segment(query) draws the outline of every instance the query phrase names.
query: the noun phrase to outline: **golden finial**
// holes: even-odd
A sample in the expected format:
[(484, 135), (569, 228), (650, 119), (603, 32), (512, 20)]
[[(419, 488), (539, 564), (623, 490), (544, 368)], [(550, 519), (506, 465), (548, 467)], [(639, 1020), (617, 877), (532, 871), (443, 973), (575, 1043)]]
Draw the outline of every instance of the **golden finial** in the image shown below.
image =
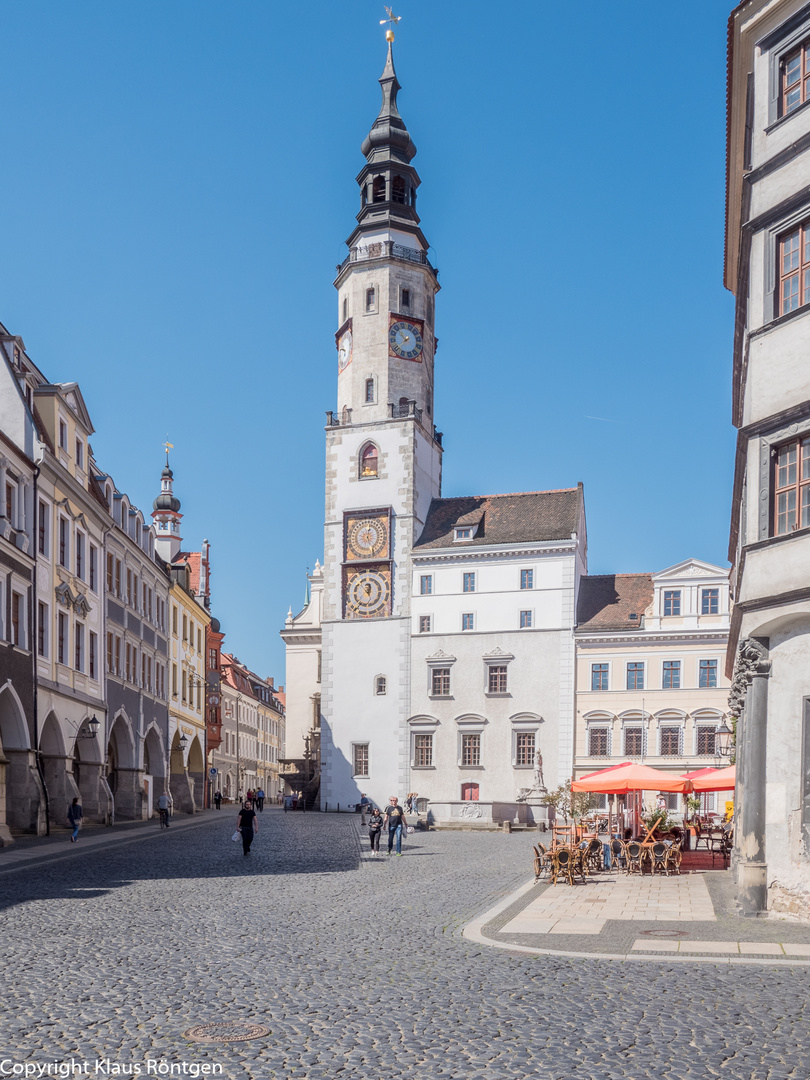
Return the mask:
[(392, 43), (395, 39), (394, 26), (401, 21), (401, 17), (394, 14), (392, 8), (384, 5), (387, 15), (387, 19), (380, 20), (380, 25), (384, 25), (386, 22), (390, 25), (386, 31), (386, 41)]
[(167, 439), (163, 445), (165, 449), (166, 453), (167, 463), (168, 465), (169, 450), (174, 448), (174, 445), (168, 441), (168, 434)]

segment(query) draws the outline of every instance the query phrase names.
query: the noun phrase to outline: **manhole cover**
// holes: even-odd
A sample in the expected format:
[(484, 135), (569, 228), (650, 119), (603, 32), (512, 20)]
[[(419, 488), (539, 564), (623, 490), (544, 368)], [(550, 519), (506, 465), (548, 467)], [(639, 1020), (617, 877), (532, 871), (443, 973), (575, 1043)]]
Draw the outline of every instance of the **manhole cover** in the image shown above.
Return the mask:
[(678, 938), (688, 936), (688, 932), (684, 931), (676, 931), (660, 929), (640, 932), (645, 936), (651, 936), (665, 938)]
[(230, 1043), (250, 1040), (265, 1036), (270, 1033), (270, 1029), (261, 1025), (237, 1021), (235, 1022), (218, 1022), (193, 1026), (182, 1033), (185, 1037), (195, 1041), (206, 1042)]

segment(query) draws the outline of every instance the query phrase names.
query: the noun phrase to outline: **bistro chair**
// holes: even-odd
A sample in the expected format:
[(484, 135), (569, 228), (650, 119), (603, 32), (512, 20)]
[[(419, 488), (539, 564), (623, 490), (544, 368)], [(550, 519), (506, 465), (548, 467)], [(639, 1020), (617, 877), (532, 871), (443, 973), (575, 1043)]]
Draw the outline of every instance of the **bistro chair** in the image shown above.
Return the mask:
[(625, 845), (620, 839), (617, 838), (612, 840), (610, 844), (611, 860), (611, 869), (614, 865), (620, 870), (627, 872), (628, 867), (628, 863)]
[(732, 846), (731, 833), (727, 832), (723, 829), (713, 829), (710, 839), (710, 845), (709, 849), (712, 855), (712, 865), (714, 866), (716, 856), (719, 855), (722, 859), (724, 869), (727, 865)]
[(652, 863), (651, 872), (654, 873), (666, 874), (666, 866), (668, 850), (668, 846), (662, 841), (658, 841), (653, 844), (651, 851)]
[(645, 854), (644, 849), (639, 841), (631, 840), (625, 846), (627, 862), (627, 870), (628, 874), (636, 873), (643, 874), (643, 863)]
[(667, 853), (665, 867), (667, 875), (680, 875), (681, 860), (682, 856), (681, 846), (678, 844), (674, 844), (668, 848)]
[(711, 835), (706, 825), (699, 822), (696, 826), (697, 831), (695, 840), (694, 849), (696, 852), (699, 848), (701, 842), (704, 844), (706, 852), (711, 850)]
[(592, 838), (588, 844), (583, 861), (586, 873), (592, 871), (599, 871), (603, 869), (604, 865), (604, 855), (602, 842), (597, 838)]
[(552, 854), (552, 864), (551, 877), (552, 883), (556, 885), (558, 878), (563, 877), (571, 885), (575, 884), (573, 877), (575, 866), (575, 858), (574, 854), (570, 849), (563, 847), (558, 847)]
[(534, 858), (535, 884), (542, 876), (550, 874), (552, 869), (552, 856), (542, 844), (537, 844), (533, 849), (535, 853)]

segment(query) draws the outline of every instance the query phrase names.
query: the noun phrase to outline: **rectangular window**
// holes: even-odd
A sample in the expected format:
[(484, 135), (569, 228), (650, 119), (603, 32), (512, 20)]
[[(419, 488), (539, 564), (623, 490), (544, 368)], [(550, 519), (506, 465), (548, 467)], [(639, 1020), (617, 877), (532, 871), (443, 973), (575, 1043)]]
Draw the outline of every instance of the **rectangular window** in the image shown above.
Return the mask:
[(216, 670), (218, 667), (218, 654), (217, 649), (213, 648), (209, 650), (209, 657), (208, 666), (209, 670)]
[(609, 756), (609, 729), (605, 728), (597, 728), (591, 727), (588, 732), (588, 752), (590, 757), (605, 757)]
[(681, 753), (680, 744), (681, 728), (677, 726), (662, 726), (660, 730), (660, 750), (661, 756), (678, 757)]
[(122, 565), (120, 560), (116, 558), (115, 561), (115, 590), (116, 594), (119, 598), (122, 597)]
[(681, 613), (681, 594), (680, 590), (664, 590), (664, 616), (679, 616)]
[(374, 403), (374, 378), (368, 378), (365, 383), (365, 403)]
[(639, 690), (644, 689), (644, 662), (632, 662), (627, 664), (627, 683), (626, 688), (629, 690)]
[(48, 509), (47, 504), (40, 500), (38, 506), (38, 550), (40, 554), (47, 557), (48, 553)]
[(594, 691), (606, 691), (609, 687), (608, 673), (609, 665), (606, 663), (602, 664), (591, 664), (591, 689)]
[(715, 728), (710, 726), (698, 726), (697, 730), (696, 747), (696, 754), (703, 756), (713, 756), (715, 753), (715, 747), (716, 741)]
[(183, 641), (188, 641), (188, 619), (186, 614), (183, 614), (183, 620), (182, 624), (183, 630), (182, 637)]
[(488, 672), (488, 693), (507, 693), (507, 669), (506, 665), (489, 665)]
[(779, 314), (785, 314), (807, 304), (810, 299), (810, 223), (806, 223), (781, 238), (779, 248), (780, 279), (779, 284)]
[(138, 608), (139, 586), (139, 579), (137, 574), (133, 574), (133, 582), (132, 605), (137, 611)]
[(433, 668), (431, 675), (431, 692), (432, 696), (450, 696), (450, 668)]
[(475, 592), (475, 573), (463, 573), (463, 592), (468, 593)]
[(518, 733), (516, 736), (516, 751), (515, 762), (516, 766), (533, 766), (535, 754), (535, 735), (532, 731), (525, 733)]
[(96, 591), (97, 568), (98, 558), (98, 550), (92, 543), (89, 547), (89, 586), (92, 591)]
[(420, 578), (420, 595), (432, 595), (432, 575), (422, 575)]
[(375, 289), (372, 287), (366, 290), (366, 312), (372, 312), (375, 310), (376, 302), (376, 294)]
[(411, 304), (411, 298), (410, 289), (406, 288), (403, 288), (401, 294), (401, 307), (403, 312), (410, 312)]
[(419, 616), (419, 633), (429, 633), (431, 630), (431, 616)]
[(172, 664), (172, 696), (176, 698), (178, 693), (177, 666), (176, 664)]
[(480, 734), (462, 734), (461, 761), (462, 767), (473, 767), (480, 766)]
[(59, 522), (59, 561), (61, 565), (67, 569), (68, 563), (69, 535), (69, 525), (65, 518), (60, 517)]
[(133, 577), (131, 569), (127, 569), (126, 576), (126, 600), (129, 605), (133, 605)]
[(354, 770), (353, 775), (365, 777), (369, 775), (369, 744), (354, 744)]
[(97, 636), (92, 630), (89, 634), (89, 657), (88, 674), (92, 679), (96, 679)]
[(133, 651), (130, 643), (126, 643), (125, 648), (125, 675), (126, 681), (131, 682), (133, 678), (133, 657), (132, 655)]
[(525, 569), (520, 571), (520, 586), (521, 590), (532, 589), (533, 587), (533, 569)]
[(519, 621), (520, 628), (532, 628), (532, 610), (521, 610)]
[(474, 629), (474, 613), (464, 613), (462, 616), (462, 631)]
[(629, 757), (641, 757), (643, 753), (643, 728), (639, 726), (628, 727), (624, 728), (624, 754)]
[(76, 623), (74, 633), (75, 660), (74, 665), (77, 671), (83, 671), (84, 665), (84, 626), (80, 623)]
[(663, 661), (663, 668), (662, 689), (680, 689), (680, 683), (681, 661)]
[(713, 688), (717, 687), (717, 672), (718, 662), (715, 658), (714, 660), (701, 660), (699, 663), (699, 688)]
[(178, 610), (176, 606), (173, 606), (172, 611), (172, 631), (175, 636), (177, 636), (178, 630)]
[(83, 468), (84, 456), (84, 447), (82, 441), (78, 438), (76, 439), (75, 458), (76, 464), (79, 468)]
[(810, 98), (810, 39), (801, 44), (796, 50), (787, 54), (782, 61), (780, 67), (780, 94), (781, 114), (785, 115), (793, 111)]
[(775, 452), (775, 474), (774, 529), (776, 535), (782, 535), (810, 526), (810, 436), (781, 445)]
[(107, 560), (106, 583), (108, 592), (113, 592), (114, 580), (114, 559), (112, 554), (108, 552), (107, 556)]
[(432, 767), (433, 763), (433, 734), (416, 734), (414, 737), (414, 767)]
[(117, 635), (115, 638), (115, 670), (118, 675), (121, 675), (122, 671), (121, 654), (121, 639)]
[(38, 606), (38, 623), (37, 627), (38, 647), (38, 654), (42, 656), (47, 656), (48, 638), (48, 606), (39, 601)]
[(63, 613), (58, 613), (58, 634), (57, 657), (58, 663), (64, 665), (66, 661), (67, 639), (68, 631), (67, 616)]
[(196, 650), (198, 654), (202, 654), (202, 632), (200, 627), (198, 627), (196, 637)]
[(18, 593), (12, 591), (11, 598), (11, 643), (17, 646), (25, 646), (22, 637), (23, 630), (22, 617), (22, 596)]
[(59, 420), (59, 443), (60, 449), (67, 451), (68, 447), (67, 445), (68, 437), (67, 425), (63, 420)]
[(108, 672), (115, 673), (114, 658), (114, 635), (108, 631), (107, 636), (107, 668)]
[(719, 613), (719, 588), (708, 588), (701, 591), (701, 615), (715, 615)]
[(146, 676), (146, 657), (142, 652), (141, 659), (141, 688), (147, 688), (148, 686)]
[(84, 561), (85, 537), (81, 532), (77, 530), (75, 548), (75, 556), (76, 576), (83, 580), (84, 578)]
[(471, 527), (457, 527), (455, 530), (455, 540), (468, 540), (472, 539), (473, 531)]

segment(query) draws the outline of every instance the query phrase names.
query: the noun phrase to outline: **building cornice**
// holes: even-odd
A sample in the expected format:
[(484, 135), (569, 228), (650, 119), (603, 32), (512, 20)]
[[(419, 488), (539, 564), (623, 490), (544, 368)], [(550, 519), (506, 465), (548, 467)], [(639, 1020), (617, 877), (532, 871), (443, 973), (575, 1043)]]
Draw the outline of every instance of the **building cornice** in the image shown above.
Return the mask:
[[(422, 553), (411, 551), (411, 558), (414, 563), (425, 564), (432, 562), (470, 561), (480, 559), (495, 559), (505, 555), (522, 558), (560, 554), (574, 554), (577, 549), (577, 541), (567, 541), (563, 542), (553, 542), (547, 546), (543, 546), (539, 543), (531, 544), (526, 543), (470, 547), (461, 543), (453, 547), (429, 549)], [(560, 590), (566, 586), (559, 586)]]
[(687, 632), (683, 631), (662, 633), (656, 632), (637, 631), (632, 633), (586, 633), (574, 630), (574, 639), (577, 644), (613, 644), (632, 643), (638, 645), (683, 644), (691, 641), (696, 643), (715, 642), (725, 645), (729, 636), (729, 627), (722, 631), (695, 631)]

